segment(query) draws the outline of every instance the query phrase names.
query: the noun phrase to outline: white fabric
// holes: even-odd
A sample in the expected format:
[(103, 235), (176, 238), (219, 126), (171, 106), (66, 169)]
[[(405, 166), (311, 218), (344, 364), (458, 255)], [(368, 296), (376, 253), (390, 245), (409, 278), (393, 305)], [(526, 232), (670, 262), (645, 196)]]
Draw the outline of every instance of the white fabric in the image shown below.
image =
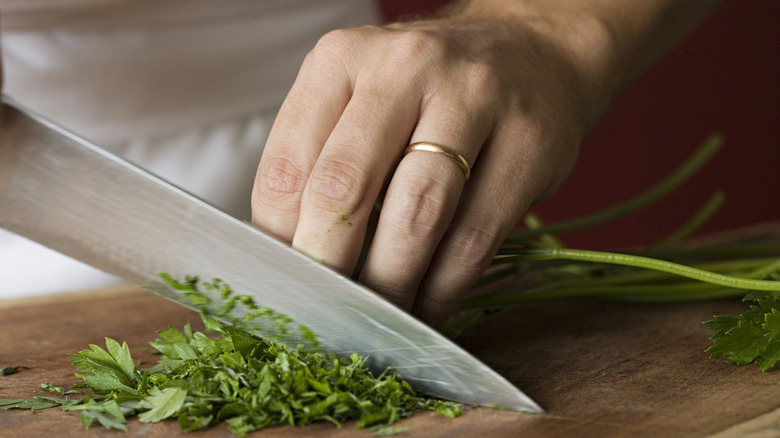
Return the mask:
[[(5, 82), (3, 92), (50, 119), (165, 178), (239, 218), (248, 219), (251, 187), (261, 150), (277, 109), (287, 92), (304, 57), (320, 37), (329, 30), (379, 22), (374, 2), (365, 0), (0, 0), (0, 25)], [(118, 280), (0, 229), (0, 298), (98, 287)]]

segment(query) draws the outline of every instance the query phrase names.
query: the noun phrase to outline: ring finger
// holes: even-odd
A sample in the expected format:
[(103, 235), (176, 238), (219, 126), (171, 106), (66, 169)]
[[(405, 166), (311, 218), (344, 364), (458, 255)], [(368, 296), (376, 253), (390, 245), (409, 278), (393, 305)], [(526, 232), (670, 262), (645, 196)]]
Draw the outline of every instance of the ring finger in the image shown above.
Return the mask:
[(409, 149), (394, 172), (385, 196), (377, 228), (360, 277), (361, 281), (404, 309), (410, 310), (418, 286), (424, 275), (438, 245), (453, 217), (468, 176), (468, 169), (474, 163), (481, 148), (489, 134), (489, 111), (466, 110), (467, 106), (453, 105), (454, 99), (442, 99), (425, 107), (409, 144), (422, 146)]

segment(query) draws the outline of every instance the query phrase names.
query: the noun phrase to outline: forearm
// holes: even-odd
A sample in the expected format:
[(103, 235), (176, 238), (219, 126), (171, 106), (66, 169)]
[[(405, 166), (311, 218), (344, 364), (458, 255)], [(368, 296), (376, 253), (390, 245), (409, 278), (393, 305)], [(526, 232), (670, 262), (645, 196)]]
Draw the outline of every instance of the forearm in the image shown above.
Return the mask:
[(538, 31), (559, 44), (560, 48), (570, 55), (590, 84), (604, 95), (613, 95), (648, 69), (678, 45), (700, 24), (719, 2), (719, 0), (644, 0), (640, 1), (606, 0), (466, 0), (454, 9), (452, 16), (466, 19), (479, 17), (505, 20), (522, 19), (525, 26), (532, 26)]

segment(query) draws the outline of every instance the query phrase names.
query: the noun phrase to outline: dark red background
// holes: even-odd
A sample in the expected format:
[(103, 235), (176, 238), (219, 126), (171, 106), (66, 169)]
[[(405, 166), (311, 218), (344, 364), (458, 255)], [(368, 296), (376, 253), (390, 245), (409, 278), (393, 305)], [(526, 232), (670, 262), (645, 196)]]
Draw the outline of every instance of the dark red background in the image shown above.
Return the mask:
[[(709, 232), (780, 219), (780, 53), (780, 2), (776, 0), (726, 0), (714, 13), (685, 43), (622, 93), (600, 123), (582, 145), (579, 162), (569, 179), (554, 197), (532, 209), (547, 222), (566, 219), (592, 212), (624, 200), (654, 185), (683, 161), (713, 132), (723, 133), (726, 140), (724, 148), (692, 179), (671, 195), (636, 214), (588, 231), (562, 236), (568, 245), (582, 248), (605, 249), (646, 244), (671, 232), (697, 211), (715, 190), (724, 190), (727, 202), (702, 232)], [(385, 0), (380, 3), (388, 21), (409, 14), (430, 11), (447, 3), (443, 0)]]

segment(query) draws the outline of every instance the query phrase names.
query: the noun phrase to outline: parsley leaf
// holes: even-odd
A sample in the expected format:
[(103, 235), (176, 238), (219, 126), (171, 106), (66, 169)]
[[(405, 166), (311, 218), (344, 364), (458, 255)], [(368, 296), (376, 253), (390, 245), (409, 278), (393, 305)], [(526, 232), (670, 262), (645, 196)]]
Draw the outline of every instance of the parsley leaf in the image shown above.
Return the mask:
[(60, 405), (59, 403), (50, 399), (42, 397), (36, 397), (32, 399), (0, 399), (0, 406), (4, 406), (8, 409), (29, 409), (36, 410), (54, 407)]
[[(107, 429), (117, 429), (126, 431), (126, 424), (125, 413), (116, 400), (96, 399), (85, 397), (81, 402), (63, 406), (63, 411), (81, 411), (79, 418), (79, 422), (85, 427), (90, 427), (96, 420)], [(127, 410), (128, 414), (133, 410)]]
[(762, 371), (772, 368), (780, 358), (780, 293), (772, 293), (763, 292), (747, 294), (745, 301), (757, 302), (739, 316), (724, 316), (716, 315), (713, 320), (704, 322), (705, 326), (715, 332), (712, 336), (713, 345), (706, 350), (712, 358), (724, 357), (726, 361), (741, 365), (757, 363)]
[(149, 410), (139, 414), (139, 421), (146, 423), (151, 423), (158, 422), (177, 414), (184, 404), (188, 392), (183, 389), (174, 387), (169, 387), (164, 389), (155, 388), (151, 388), (148, 395), (144, 400), (142, 404), (144, 408), (148, 407)]
[(84, 350), (72, 356), (74, 359), (72, 363), (80, 371), (87, 374), (77, 374), (78, 377), (82, 377), (86, 385), (98, 393), (103, 393), (120, 389), (133, 392), (139, 380), (140, 375), (136, 369), (128, 347), (126, 343), (121, 345), (113, 339), (105, 338), (107, 351), (94, 344), (90, 345), (91, 350)]

